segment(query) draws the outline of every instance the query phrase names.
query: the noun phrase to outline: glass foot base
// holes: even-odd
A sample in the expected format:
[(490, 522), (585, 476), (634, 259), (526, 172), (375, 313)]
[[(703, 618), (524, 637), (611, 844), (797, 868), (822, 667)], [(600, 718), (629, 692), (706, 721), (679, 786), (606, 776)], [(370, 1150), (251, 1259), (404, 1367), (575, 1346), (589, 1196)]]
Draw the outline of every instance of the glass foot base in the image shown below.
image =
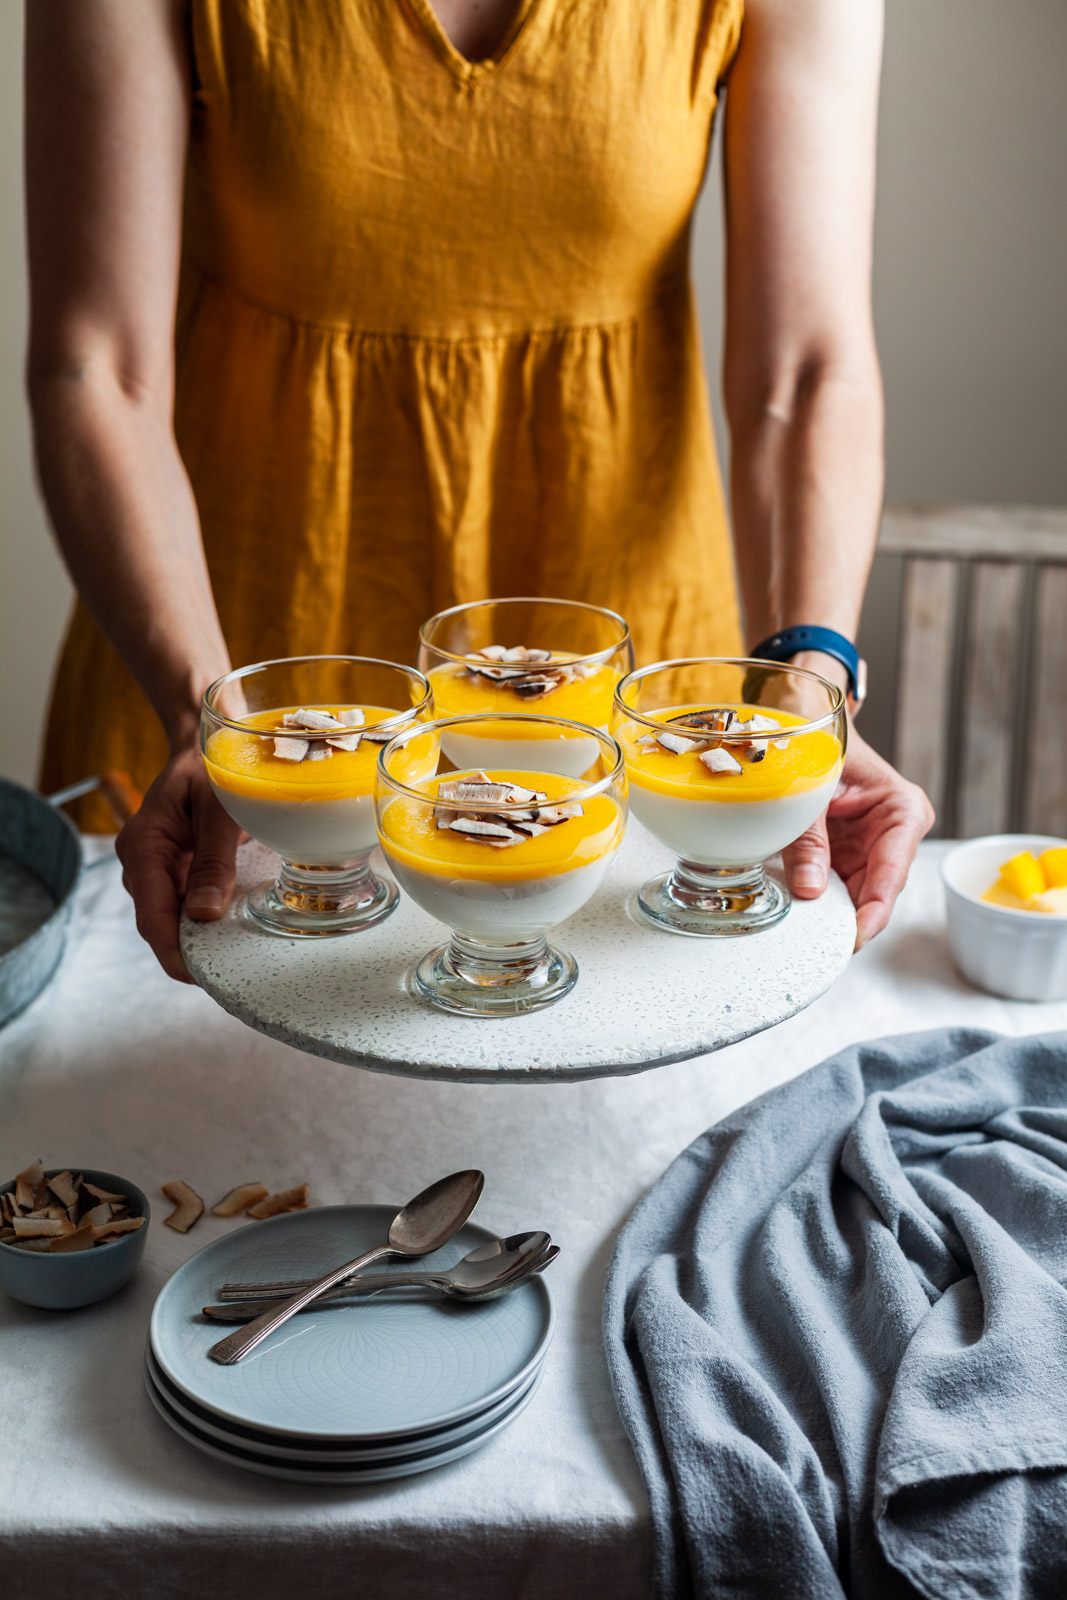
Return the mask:
[(259, 884), (249, 894), (246, 906), (248, 916), (257, 926), (269, 932), (291, 938), (321, 938), (352, 933), (379, 924), (393, 913), (400, 896), (394, 883), (379, 878), (364, 864), (355, 870), (296, 868), (285, 862), (277, 879)]
[(646, 882), (636, 896), (637, 908), (644, 918), (655, 926), (677, 934), (696, 937), (739, 936), (772, 927), (786, 915), (792, 902), (787, 890), (765, 874), (763, 867), (717, 869), (679, 860), (672, 872)]
[(492, 948), (454, 934), (449, 944), (428, 953), (419, 963), (412, 978), (416, 991), (435, 1007), (462, 1016), (482, 1018), (521, 1015), (555, 1003), (573, 988), (578, 978), (578, 964), (571, 955), (548, 945), (543, 939), (532, 944)]

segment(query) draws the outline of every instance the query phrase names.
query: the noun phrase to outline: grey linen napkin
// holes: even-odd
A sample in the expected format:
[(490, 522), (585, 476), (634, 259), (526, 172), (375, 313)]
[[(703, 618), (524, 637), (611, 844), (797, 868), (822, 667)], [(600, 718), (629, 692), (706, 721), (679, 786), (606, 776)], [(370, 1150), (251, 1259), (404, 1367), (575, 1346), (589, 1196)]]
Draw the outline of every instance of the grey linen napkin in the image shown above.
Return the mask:
[(940, 1029), (852, 1047), (713, 1126), (678, 1157), (627, 1222), (611, 1265), (605, 1304), (605, 1338), (617, 1399), (645, 1474), (655, 1532), (659, 1595), (804, 1600), (922, 1595), (940, 1600), (1002, 1600), (1067, 1592), (1067, 1033), (1020, 1039)]

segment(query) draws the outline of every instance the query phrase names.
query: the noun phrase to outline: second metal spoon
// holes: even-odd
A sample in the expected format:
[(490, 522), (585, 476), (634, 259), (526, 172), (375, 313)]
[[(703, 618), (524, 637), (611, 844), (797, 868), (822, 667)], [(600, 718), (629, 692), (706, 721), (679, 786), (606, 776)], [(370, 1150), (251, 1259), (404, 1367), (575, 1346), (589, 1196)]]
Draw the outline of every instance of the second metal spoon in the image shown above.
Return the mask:
[[(523, 1234), (478, 1247), (451, 1268), (436, 1272), (362, 1274), (319, 1297), (308, 1310), (321, 1303), (377, 1294), (394, 1288), (427, 1287), (456, 1300), (480, 1301), (495, 1298), (518, 1287), (531, 1276), (544, 1270), (560, 1253), (545, 1232)], [(261, 1313), (270, 1294), (283, 1295), (301, 1287), (295, 1283), (275, 1286), (267, 1285), (247, 1299), (228, 1298), (224, 1303), (202, 1307), (203, 1314), (215, 1320), (244, 1321)]]

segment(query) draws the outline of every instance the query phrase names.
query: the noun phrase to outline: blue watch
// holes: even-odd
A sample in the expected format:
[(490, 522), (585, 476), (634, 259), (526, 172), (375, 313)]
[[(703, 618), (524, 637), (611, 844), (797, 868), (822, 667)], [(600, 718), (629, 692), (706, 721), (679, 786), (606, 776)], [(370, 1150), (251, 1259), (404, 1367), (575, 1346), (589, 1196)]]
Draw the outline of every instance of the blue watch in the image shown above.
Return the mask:
[(788, 661), (797, 654), (806, 651), (816, 651), (828, 655), (839, 662), (846, 670), (849, 687), (849, 697), (853, 710), (859, 709), (866, 697), (867, 687), (866, 662), (861, 658), (855, 645), (841, 633), (825, 627), (813, 625), (802, 625), (781, 630), (760, 643), (749, 652), (750, 658), (780, 662)]

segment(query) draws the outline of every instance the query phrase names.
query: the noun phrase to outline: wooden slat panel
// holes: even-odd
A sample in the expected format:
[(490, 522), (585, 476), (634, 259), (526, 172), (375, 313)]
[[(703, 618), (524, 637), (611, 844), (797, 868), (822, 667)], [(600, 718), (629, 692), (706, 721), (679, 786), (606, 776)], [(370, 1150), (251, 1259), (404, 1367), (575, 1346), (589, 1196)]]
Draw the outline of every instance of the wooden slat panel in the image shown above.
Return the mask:
[(961, 743), (956, 832), (964, 838), (1009, 830), (1016, 720), (1016, 696), (1022, 657), (1021, 611), (1026, 569), (1018, 565), (975, 562), (973, 567), (971, 597), (964, 644)]
[(893, 762), (898, 685), (898, 665), (906, 558), (875, 554), (857, 636), (857, 647), (869, 665), (869, 690), (859, 726), (864, 739), (887, 760)]
[(1018, 561), (1067, 562), (1067, 510), (1035, 507), (941, 506), (912, 507), (897, 505), (885, 508), (878, 547), (881, 553)]
[(949, 722), (952, 703), (952, 676), (956, 610), (958, 602), (958, 563), (946, 560), (911, 560), (905, 572), (901, 616), (900, 659), (894, 745), (895, 764), (904, 776), (924, 787), (941, 820), (944, 807), (950, 747)]
[(1067, 838), (1067, 567), (1041, 568), (1038, 577), (1033, 675), (1031, 685), (1031, 718), (1028, 745), (1027, 799), (1025, 829)]

